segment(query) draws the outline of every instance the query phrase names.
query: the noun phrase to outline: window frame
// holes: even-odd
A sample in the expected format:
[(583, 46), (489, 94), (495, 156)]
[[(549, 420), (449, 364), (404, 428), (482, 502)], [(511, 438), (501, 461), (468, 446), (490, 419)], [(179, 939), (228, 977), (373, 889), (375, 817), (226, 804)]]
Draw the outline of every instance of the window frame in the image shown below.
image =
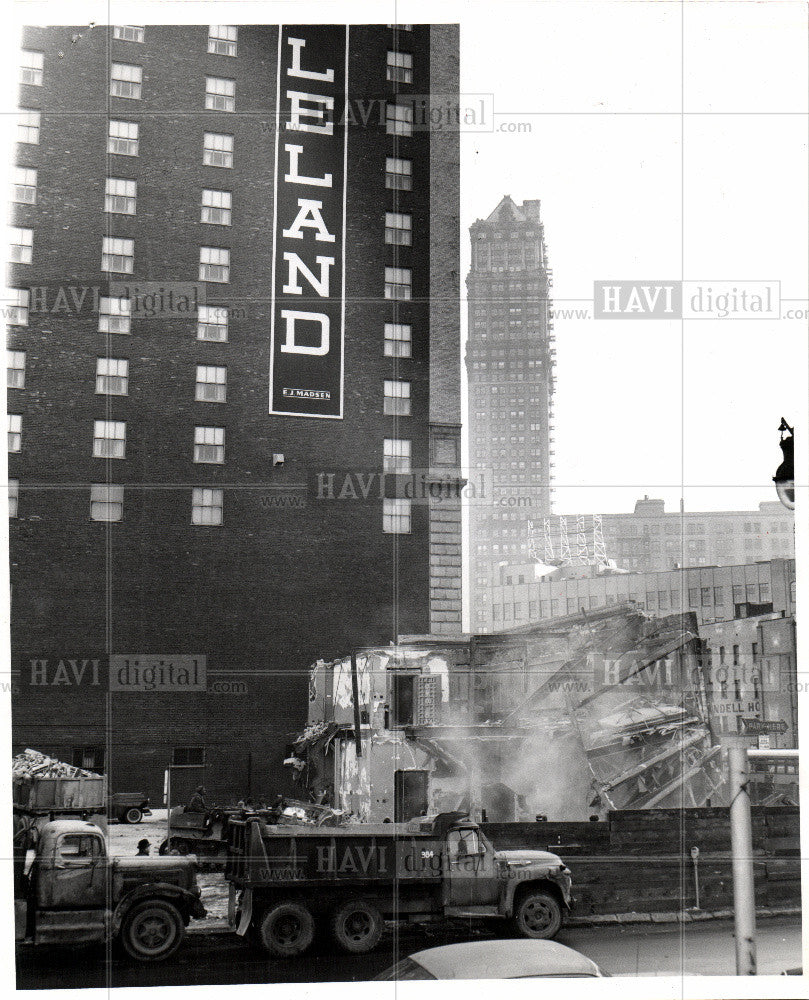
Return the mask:
[[(124, 485), (102, 484), (90, 484), (90, 520), (99, 523), (120, 523), (123, 519), (124, 491)], [(105, 512), (116, 516), (98, 516), (101, 512), (101, 508), (104, 508)]]

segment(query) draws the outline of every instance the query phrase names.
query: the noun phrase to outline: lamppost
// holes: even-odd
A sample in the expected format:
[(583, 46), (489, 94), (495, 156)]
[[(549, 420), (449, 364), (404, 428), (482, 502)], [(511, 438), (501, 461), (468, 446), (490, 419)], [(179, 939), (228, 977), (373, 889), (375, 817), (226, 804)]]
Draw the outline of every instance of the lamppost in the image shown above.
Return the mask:
[(782, 453), (782, 461), (777, 470), (773, 479), (779, 499), (784, 506), (791, 510), (795, 510), (794, 471), (794, 429), (787, 424), (786, 420), (782, 417), (780, 425), (778, 429), (781, 435), (779, 443)]

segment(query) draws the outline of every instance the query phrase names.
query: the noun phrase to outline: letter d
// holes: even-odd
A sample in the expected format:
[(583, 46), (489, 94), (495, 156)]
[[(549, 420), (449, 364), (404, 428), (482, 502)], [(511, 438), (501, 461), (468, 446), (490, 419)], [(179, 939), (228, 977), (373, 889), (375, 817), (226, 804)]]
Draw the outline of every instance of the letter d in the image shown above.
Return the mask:
[[(280, 315), (285, 321), (285, 342), (281, 344), (280, 351), (284, 353), (292, 353), (306, 355), (323, 356), (329, 352), (330, 338), (330, 325), (329, 318), (326, 314), (289, 310), (281, 310)], [(299, 345), (295, 341), (296, 329), (295, 324), (297, 320), (320, 323), (320, 343), (318, 347)]]

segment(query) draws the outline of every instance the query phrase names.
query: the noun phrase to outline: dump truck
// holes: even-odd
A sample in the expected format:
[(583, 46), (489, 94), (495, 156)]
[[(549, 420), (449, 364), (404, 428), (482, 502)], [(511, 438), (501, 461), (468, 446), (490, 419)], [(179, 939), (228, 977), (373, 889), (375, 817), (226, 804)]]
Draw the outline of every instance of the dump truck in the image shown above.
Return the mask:
[(206, 916), (192, 861), (184, 858), (108, 857), (104, 834), (97, 825), (76, 819), (59, 819), (39, 825), (23, 825), (17, 814), (14, 850), (15, 919), (16, 940), (19, 944), (72, 946), (100, 943), (110, 939), (121, 944), (129, 957), (146, 962), (160, 961), (172, 955), (181, 944), (189, 920)]
[(397, 920), (417, 924), (460, 918), (511, 922), (518, 935), (533, 938), (553, 938), (572, 904), (570, 872), (558, 856), (544, 851), (528, 850), (496, 851), (477, 826), (465, 813), (453, 812), (415, 819), (407, 823), (360, 824), (331, 827), (269, 825), (256, 816), (230, 820), (227, 831), (228, 852), (224, 876), (229, 883), (229, 920), (231, 927), (277, 957), (289, 957), (303, 953), (314, 940), (317, 924), (327, 929), (337, 946), (350, 953), (371, 951), (381, 939), (385, 921)]

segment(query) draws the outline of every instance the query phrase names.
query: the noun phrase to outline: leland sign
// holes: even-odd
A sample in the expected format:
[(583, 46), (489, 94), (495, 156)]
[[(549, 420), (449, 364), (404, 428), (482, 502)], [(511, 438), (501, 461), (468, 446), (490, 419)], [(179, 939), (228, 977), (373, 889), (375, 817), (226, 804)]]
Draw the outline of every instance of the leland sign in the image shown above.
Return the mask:
[(346, 127), (348, 26), (306, 25), (279, 29), (275, 158), (270, 390), (270, 414), (341, 419), (343, 414), (343, 349), (345, 302), (345, 236), (347, 136)]

